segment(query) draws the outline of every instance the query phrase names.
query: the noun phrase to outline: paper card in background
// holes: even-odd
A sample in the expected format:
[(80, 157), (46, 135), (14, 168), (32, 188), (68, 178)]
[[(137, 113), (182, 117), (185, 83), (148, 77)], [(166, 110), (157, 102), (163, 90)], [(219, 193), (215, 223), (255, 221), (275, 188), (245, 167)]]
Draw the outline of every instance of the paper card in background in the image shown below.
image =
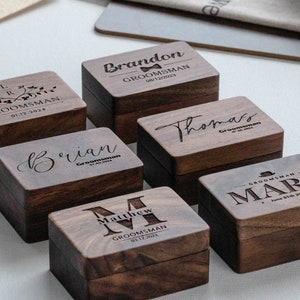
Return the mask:
[(264, 27), (251, 24), (217, 18), (212, 18), (175, 10), (139, 4), (111, 1), (98, 20), (95, 25), (96, 30), (102, 33), (154, 40), (165, 41), (183, 40), (194, 46), (219, 50), (259, 55), (300, 61), (300, 33)]
[(257, 24), (289, 30), (300, 32), (300, 1), (294, 0), (251, 0), (253, 1), (245, 0), (184, 0), (186, 1), (178, 0), (127, 0), (129, 1), (142, 3), (152, 5), (167, 7), (190, 12), (213, 16), (214, 17), (221, 17), (250, 23)]
[(39, 2), (44, 1), (42, 0), (0, 0), (0, 20), (11, 15), (20, 11), (26, 8)]

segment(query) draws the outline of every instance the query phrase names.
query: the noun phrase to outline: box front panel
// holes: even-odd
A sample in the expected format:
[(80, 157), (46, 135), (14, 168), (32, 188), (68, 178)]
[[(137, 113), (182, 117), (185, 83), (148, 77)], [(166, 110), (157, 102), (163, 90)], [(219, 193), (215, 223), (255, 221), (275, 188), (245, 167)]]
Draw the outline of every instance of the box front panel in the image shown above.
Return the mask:
[[(69, 88), (54, 72), (42, 72), (34, 74), (0, 81), (0, 133), (2, 137), (0, 141), (0, 145), (4, 146), (29, 140), (31, 136), (35, 138), (50, 136), (71, 132), (81, 129), (85, 129), (86, 106), (76, 93)], [(61, 121), (63, 117), (66, 126), (57, 127), (57, 122)], [(10, 125), (15, 126), (10, 129)], [(41, 121), (45, 118), (45, 122)]]
[[(115, 55), (101, 58), (89, 61), (83, 63), (83, 69), (88, 71), (113, 97), (118, 98), (145, 92), (198, 80), (205, 78), (215, 77), (218, 86), (218, 72), (195, 51), (187, 44), (181, 42), (176, 42), (172, 43), (168, 43), (155, 47)], [(87, 85), (85, 78), (83, 78), (85, 84)]]
[(278, 125), (248, 99), (243, 97), (237, 97), (186, 108), (143, 118), (138, 120), (139, 126), (143, 129), (137, 141), (143, 144), (146, 149), (168, 169), (170, 173), (181, 175), (187, 173), (231, 163), (282, 151), (283, 143), (283, 129)]
[(295, 155), (262, 163), (205, 176), (200, 178), (199, 213), (211, 226), (212, 238), (212, 245), (216, 250), (232, 268), (238, 272), (247, 272), (294, 260), (299, 259), (300, 231), (300, 206), (299, 202), (300, 192), (300, 155)]
[(137, 157), (120, 139), (107, 128), (99, 128), (51, 138), (44, 139), (2, 148), (1, 151), (1, 160), (10, 173), (20, 182), (25, 190), (35, 190), (52, 186), (67, 184), (73, 182), (99, 176), (104, 176), (112, 173), (124, 171), (142, 166), (142, 162)]
[[(164, 187), (156, 189), (144, 191), (105, 200), (51, 214), (50, 219), (50, 237), (61, 250), (72, 254), (74, 262), (82, 261), (82, 265), (77, 267), (80, 273), (86, 278), (93, 279), (127, 271), (184, 256), (200, 252), (208, 248), (208, 227), (190, 207), (174, 192), (168, 188)], [(62, 244), (63, 239), (70, 242)], [(60, 228), (61, 232), (57, 232), (56, 227)]]

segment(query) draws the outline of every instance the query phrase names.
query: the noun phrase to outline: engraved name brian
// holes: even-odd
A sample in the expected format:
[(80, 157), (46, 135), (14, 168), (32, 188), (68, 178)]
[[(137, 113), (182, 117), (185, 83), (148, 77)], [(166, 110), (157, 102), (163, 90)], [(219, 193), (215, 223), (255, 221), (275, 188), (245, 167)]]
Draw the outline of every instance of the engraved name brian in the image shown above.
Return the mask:
[[(89, 165), (92, 160), (93, 164), (96, 158), (106, 154), (112, 154), (116, 151), (117, 145), (112, 146), (108, 145), (99, 145), (101, 146), (86, 148), (82, 149), (79, 147), (75, 150), (67, 152), (60, 152), (56, 154), (51, 153), (47, 150), (43, 150), (38, 152), (31, 152), (28, 156), (26, 160), (21, 163), (16, 167), (19, 172), (33, 171), (37, 173), (44, 173), (48, 172), (52, 170), (59, 160), (63, 160), (68, 163), (76, 163), (77, 167), (88, 163), (81, 161), (88, 160)], [(120, 157), (120, 155), (115, 155), (115, 158)], [(105, 156), (102, 160), (103, 161), (107, 160)], [(111, 155), (109, 159), (112, 159)]]
[(162, 130), (169, 127), (173, 127), (177, 132), (180, 143), (184, 141), (184, 137), (200, 131), (204, 131), (210, 129), (214, 129), (221, 125), (233, 123), (238, 124), (242, 122), (248, 123), (252, 121), (257, 114), (244, 113), (244, 114), (237, 116), (231, 116), (223, 120), (213, 119), (209, 120), (205, 122), (202, 122), (203, 115), (190, 116), (184, 119), (180, 120), (164, 125), (155, 128), (155, 130)]
[(184, 52), (176, 52), (172, 53), (159, 55), (158, 53), (155, 53), (152, 57), (148, 58), (142, 58), (144, 59), (130, 61), (118, 64), (111, 63), (111, 62), (104, 65), (104, 71), (107, 73), (113, 73), (117, 71), (129, 69), (137, 67), (151, 64), (163, 61), (167, 61), (171, 59), (179, 58), (184, 56)]

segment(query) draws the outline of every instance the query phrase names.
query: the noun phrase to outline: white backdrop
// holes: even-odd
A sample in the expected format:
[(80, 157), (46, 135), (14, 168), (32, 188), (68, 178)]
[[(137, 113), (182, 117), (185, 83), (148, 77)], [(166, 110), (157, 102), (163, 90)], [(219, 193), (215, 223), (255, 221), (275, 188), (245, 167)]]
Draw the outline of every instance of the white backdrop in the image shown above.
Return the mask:
[[(94, 24), (108, 2), (99, 0), (46, 0), (40, 4), (4, 21), (0, 22), (0, 79), (4, 79), (51, 69), (57, 73), (81, 96), (81, 63), (86, 60), (157, 45), (159, 42), (154, 42), (99, 34), (94, 31)], [(284, 156), (300, 153), (300, 63), (275, 59), (194, 48), (220, 72), (220, 99), (240, 95), (246, 96), (268, 114), (285, 129)], [(48, 241), (28, 245), (22, 241), (0, 213), (0, 299), (19, 300), (40, 300), (72, 299), (63, 287), (49, 271), (48, 252)], [(161, 299), (252, 299), (300, 299), (300, 261), (293, 262), (278, 266), (242, 275), (234, 273), (212, 250), (210, 258), (210, 284), (160, 298)]]

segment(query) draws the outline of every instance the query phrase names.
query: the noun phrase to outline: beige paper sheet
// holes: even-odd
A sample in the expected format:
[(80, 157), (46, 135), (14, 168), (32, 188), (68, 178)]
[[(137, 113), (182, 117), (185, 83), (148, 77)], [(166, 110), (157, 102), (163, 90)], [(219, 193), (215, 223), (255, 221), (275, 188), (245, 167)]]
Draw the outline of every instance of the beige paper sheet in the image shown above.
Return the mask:
[(241, 21), (278, 28), (299, 32), (300, 32), (300, 0), (129, 0), (129, 1), (145, 3), (147, 4), (172, 8), (197, 13)]
[(0, 0), (0, 20), (11, 15), (32, 5), (42, 1), (43, 0)]

